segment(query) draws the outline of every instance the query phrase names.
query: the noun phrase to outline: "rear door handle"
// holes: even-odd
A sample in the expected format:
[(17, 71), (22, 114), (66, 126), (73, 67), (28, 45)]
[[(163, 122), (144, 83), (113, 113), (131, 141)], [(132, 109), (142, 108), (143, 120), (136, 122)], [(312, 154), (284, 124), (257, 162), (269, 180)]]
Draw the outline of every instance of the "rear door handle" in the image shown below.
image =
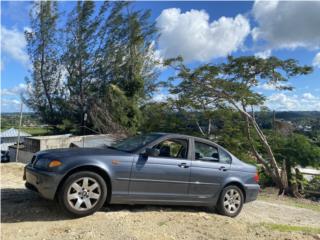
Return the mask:
[(189, 168), (189, 166), (185, 163), (181, 163), (177, 165), (180, 167), (183, 168)]
[(223, 171), (227, 171), (228, 169), (224, 166), (222, 166), (218, 168), (220, 169), (218, 170)]

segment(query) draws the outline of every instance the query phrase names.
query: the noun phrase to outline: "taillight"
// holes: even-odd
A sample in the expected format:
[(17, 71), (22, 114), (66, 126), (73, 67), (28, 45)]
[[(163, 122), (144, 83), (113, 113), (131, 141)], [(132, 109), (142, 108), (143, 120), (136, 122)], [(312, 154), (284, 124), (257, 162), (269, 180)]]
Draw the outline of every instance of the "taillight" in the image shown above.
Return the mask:
[(259, 176), (257, 171), (254, 177), (255, 182), (258, 183), (259, 181)]

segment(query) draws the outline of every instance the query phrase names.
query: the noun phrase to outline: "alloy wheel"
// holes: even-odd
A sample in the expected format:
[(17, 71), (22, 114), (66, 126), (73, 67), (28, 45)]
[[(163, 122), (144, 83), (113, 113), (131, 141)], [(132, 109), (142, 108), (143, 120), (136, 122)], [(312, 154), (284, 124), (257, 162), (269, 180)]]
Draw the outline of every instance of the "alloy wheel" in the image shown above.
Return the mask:
[(84, 177), (76, 180), (72, 183), (68, 189), (67, 194), (67, 200), (70, 206), (74, 209), (78, 211), (84, 211), (89, 210), (95, 207), (102, 195), (101, 190), (100, 183), (99, 185), (98, 181), (93, 178), (89, 177)]
[(241, 196), (239, 192), (235, 189), (229, 189), (225, 194), (224, 198), (223, 203), (225, 210), (231, 214), (233, 214), (236, 212), (237, 212), (241, 205)]

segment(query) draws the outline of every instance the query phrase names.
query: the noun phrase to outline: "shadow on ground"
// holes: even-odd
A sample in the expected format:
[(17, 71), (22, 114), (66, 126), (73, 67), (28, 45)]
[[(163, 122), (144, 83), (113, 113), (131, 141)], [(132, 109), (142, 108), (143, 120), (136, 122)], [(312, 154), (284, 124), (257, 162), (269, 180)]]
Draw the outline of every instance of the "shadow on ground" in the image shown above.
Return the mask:
[[(1, 190), (1, 223), (10, 223), (40, 221), (54, 221), (72, 219), (63, 213), (55, 201), (52, 201), (41, 198), (38, 193), (30, 191), (31, 190), (20, 188), (5, 188)], [(150, 212), (154, 211), (175, 212), (189, 212), (210, 211), (206, 208), (202, 207), (168, 206), (147, 205), (107, 205), (100, 210), (105, 213), (123, 211), (138, 212)]]

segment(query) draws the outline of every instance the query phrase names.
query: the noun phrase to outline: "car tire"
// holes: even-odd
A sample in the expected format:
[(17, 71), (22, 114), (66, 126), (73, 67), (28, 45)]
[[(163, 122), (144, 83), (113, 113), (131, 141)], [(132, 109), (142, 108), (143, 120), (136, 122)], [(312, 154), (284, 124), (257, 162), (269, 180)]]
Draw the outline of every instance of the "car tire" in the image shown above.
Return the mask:
[(241, 211), (243, 206), (244, 200), (244, 196), (242, 190), (238, 187), (234, 185), (231, 185), (226, 187), (222, 190), (217, 206), (217, 211), (222, 215), (228, 216), (231, 217), (236, 217)]
[(87, 171), (80, 171), (82, 172), (77, 172), (69, 176), (63, 183), (58, 193), (57, 199), (60, 206), (64, 212), (73, 217), (81, 217), (85, 216), (90, 215), (99, 210), (104, 204), (107, 198), (107, 185), (104, 179), (98, 174), (93, 172)]

